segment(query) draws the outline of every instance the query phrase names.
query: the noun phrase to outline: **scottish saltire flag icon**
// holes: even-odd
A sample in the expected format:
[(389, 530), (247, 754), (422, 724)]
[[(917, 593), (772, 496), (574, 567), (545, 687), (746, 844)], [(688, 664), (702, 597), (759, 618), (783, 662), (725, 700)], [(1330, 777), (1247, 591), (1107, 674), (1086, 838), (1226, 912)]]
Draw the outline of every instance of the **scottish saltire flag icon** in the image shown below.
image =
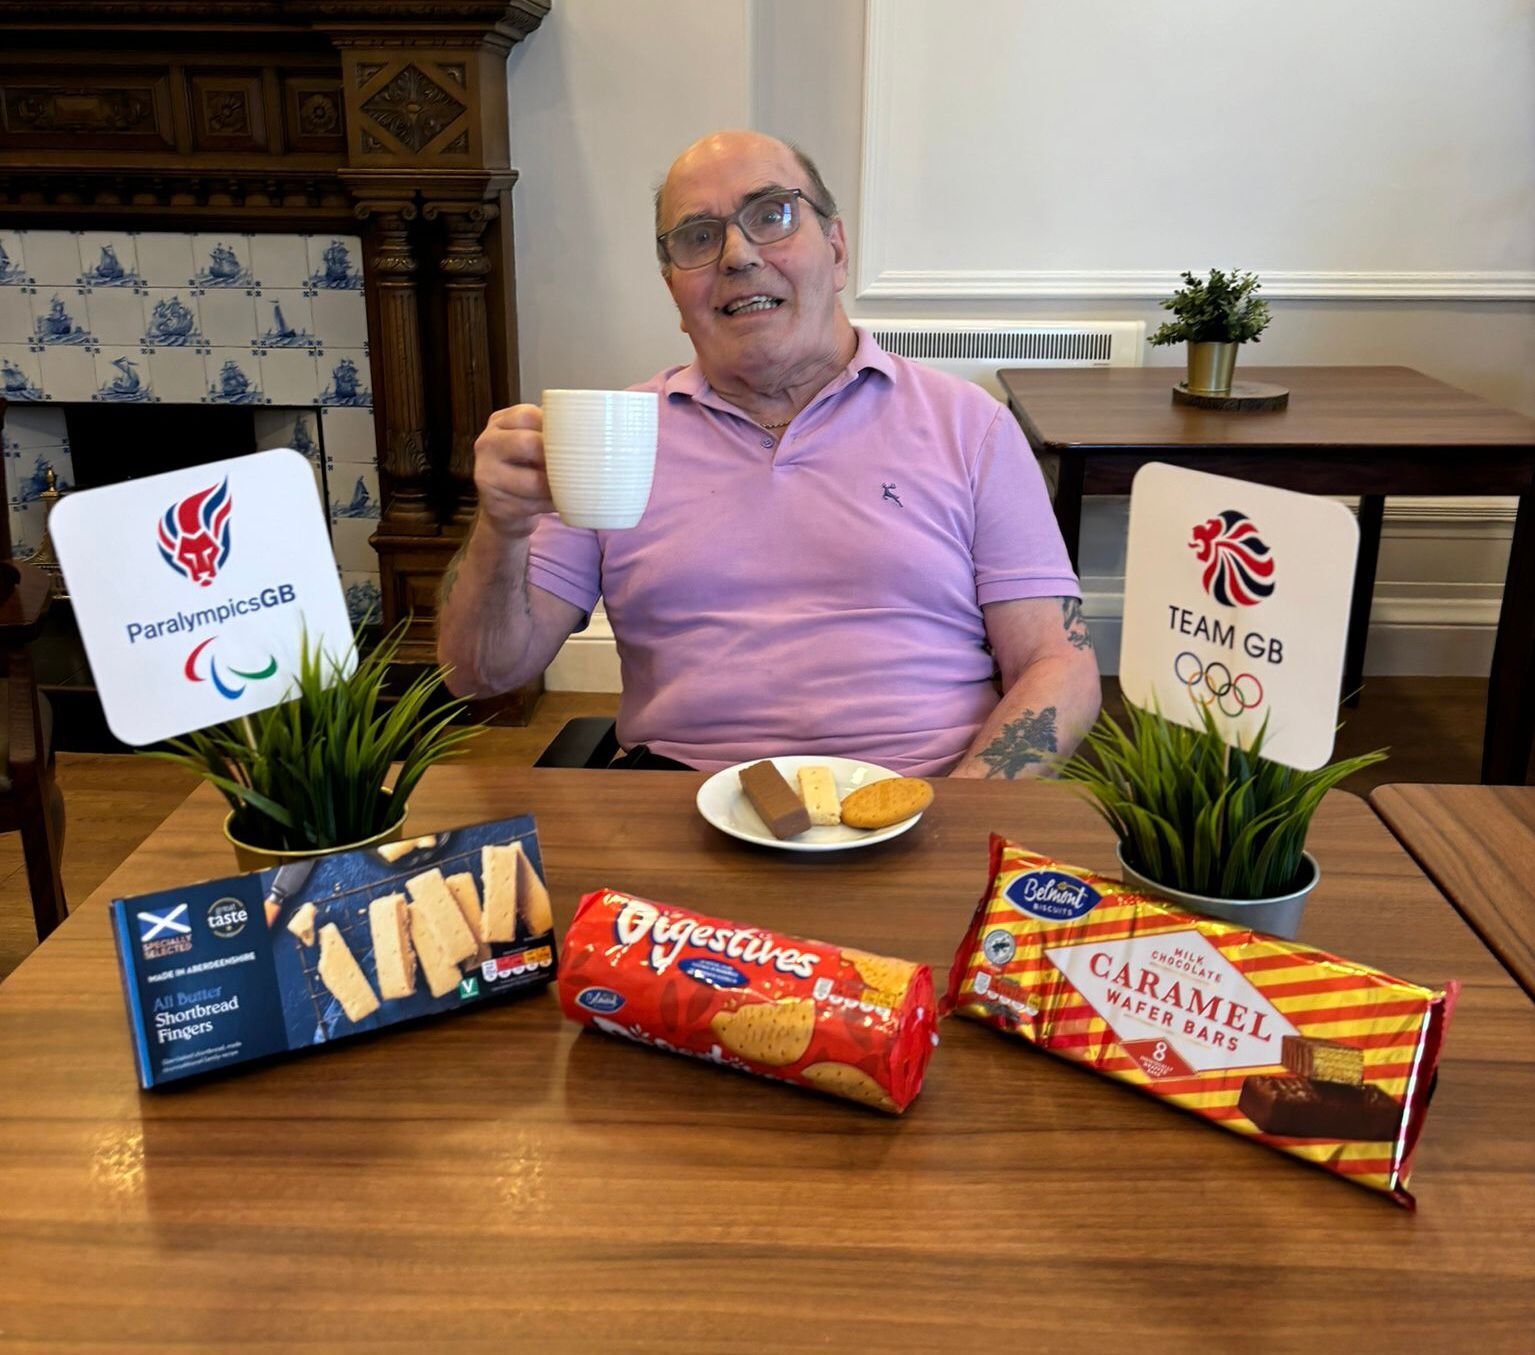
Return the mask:
[(185, 920), (188, 909), (186, 902), (160, 911), (141, 911), (136, 914), (140, 924), (140, 942), (154, 940), (164, 934), (190, 934), (190, 924)]

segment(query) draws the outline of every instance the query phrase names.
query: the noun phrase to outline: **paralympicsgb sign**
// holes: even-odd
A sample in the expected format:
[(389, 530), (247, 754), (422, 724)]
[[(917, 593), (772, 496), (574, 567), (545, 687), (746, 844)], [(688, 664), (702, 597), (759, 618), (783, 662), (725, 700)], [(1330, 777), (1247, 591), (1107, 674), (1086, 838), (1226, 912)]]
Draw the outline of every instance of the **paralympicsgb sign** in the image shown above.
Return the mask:
[(1303, 770), (1322, 766), (1332, 754), (1358, 539), (1357, 523), (1346, 507), (1330, 500), (1152, 462), (1137, 472), (1131, 499), (1120, 676), (1125, 698), (1140, 707), (1156, 706), (1171, 720), (1197, 729), (1209, 711), (1230, 742), (1249, 743), (1267, 718), (1266, 757)]
[(337, 658), (350, 653), (351, 628), (312, 470), (301, 454), (282, 448), (70, 495), (56, 505), (49, 522), (109, 727), (132, 745), (152, 743), (278, 704), (289, 696), (304, 633)]

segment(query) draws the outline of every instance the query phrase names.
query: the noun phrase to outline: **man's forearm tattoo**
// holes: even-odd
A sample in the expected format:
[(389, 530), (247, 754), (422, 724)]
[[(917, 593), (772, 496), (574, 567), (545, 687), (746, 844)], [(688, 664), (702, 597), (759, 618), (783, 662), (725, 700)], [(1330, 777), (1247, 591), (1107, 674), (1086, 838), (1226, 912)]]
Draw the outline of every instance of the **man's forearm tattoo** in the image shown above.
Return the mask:
[(445, 608), (457, 583), (461, 565), (468, 548), (467, 542), (452, 558), (445, 570), (439, 586), (438, 597), (438, 610)]
[(1094, 646), (1085, 620), (1082, 615), (1080, 599), (1064, 597), (1060, 599), (1064, 627), (1069, 643), (1078, 650), (1092, 650)]
[(1005, 724), (990, 745), (976, 754), (988, 767), (987, 778), (1013, 779), (1029, 766), (1041, 763), (1058, 750), (1056, 725), (1057, 711), (1053, 705), (1037, 713), (1025, 708), (1020, 717)]

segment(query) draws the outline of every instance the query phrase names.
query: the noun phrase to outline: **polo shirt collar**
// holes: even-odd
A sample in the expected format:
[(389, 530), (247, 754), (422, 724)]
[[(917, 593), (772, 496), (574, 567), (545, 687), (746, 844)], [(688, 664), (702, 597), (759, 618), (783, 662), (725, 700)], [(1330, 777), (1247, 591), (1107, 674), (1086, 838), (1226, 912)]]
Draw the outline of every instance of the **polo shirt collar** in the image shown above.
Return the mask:
[[(889, 354), (879, 347), (868, 330), (854, 326), (859, 341), (851, 361), (841, 374), (833, 379), (817, 399), (845, 388), (866, 370), (877, 371), (893, 383), (897, 378), (897, 368)], [(718, 400), (696, 361), (676, 370), (665, 382), (661, 390), (664, 396), (679, 395), (713, 405)], [(737, 412), (734, 407), (721, 403), (721, 407)]]

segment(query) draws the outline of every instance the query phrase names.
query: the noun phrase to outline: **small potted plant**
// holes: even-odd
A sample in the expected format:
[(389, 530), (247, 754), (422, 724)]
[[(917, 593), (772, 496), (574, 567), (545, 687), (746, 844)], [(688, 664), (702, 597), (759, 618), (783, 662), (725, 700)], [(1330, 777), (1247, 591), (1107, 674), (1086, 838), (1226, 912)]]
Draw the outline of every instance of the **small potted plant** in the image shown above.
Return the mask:
[(1190, 272), (1183, 272), (1184, 286), (1160, 304), (1177, 318), (1162, 324), (1147, 340), (1153, 347), (1187, 342), (1187, 390), (1196, 395), (1228, 395), (1231, 389), (1238, 345), (1258, 341), (1272, 318), (1266, 301), (1255, 295), (1261, 284), (1255, 274), (1212, 270), (1204, 282)]
[[(411, 793), (428, 767), (456, 755), (484, 726), (452, 727), (465, 702), (434, 703), (447, 671), (439, 668), (420, 675), (391, 703), (386, 701), (386, 680), (404, 633), (403, 625), (385, 638), (344, 677), (340, 663), (303, 640), (295, 699), (221, 726), (197, 731), (147, 755), (184, 765), (218, 787), (231, 806), (223, 827), (242, 871), (257, 870), (354, 847), (383, 844), (401, 837)], [(395, 763), (400, 764), (391, 785), (385, 784)]]
[(1105, 714), (1086, 738), (1088, 752), (1075, 755), (1062, 770), (1062, 778), (1083, 785), (1117, 836), (1122, 878), (1190, 909), (1285, 938), (1295, 937), (1306, 901), (1321, 876), (1318, 863), (1304, 848), (1310, 823), (1326, 792), (1355, 772), (1385, 759), (1384, 751), (1371, 752), (1311, 771), (1297, 771), (1261, 757), (1267, 722), (1248, 747), (1228, 745), (1208, 708), (1202, 708), (1203, 728), (1196, 730), (1173, 723), (1157, 712), (1129, 706), (1127, 729)]

